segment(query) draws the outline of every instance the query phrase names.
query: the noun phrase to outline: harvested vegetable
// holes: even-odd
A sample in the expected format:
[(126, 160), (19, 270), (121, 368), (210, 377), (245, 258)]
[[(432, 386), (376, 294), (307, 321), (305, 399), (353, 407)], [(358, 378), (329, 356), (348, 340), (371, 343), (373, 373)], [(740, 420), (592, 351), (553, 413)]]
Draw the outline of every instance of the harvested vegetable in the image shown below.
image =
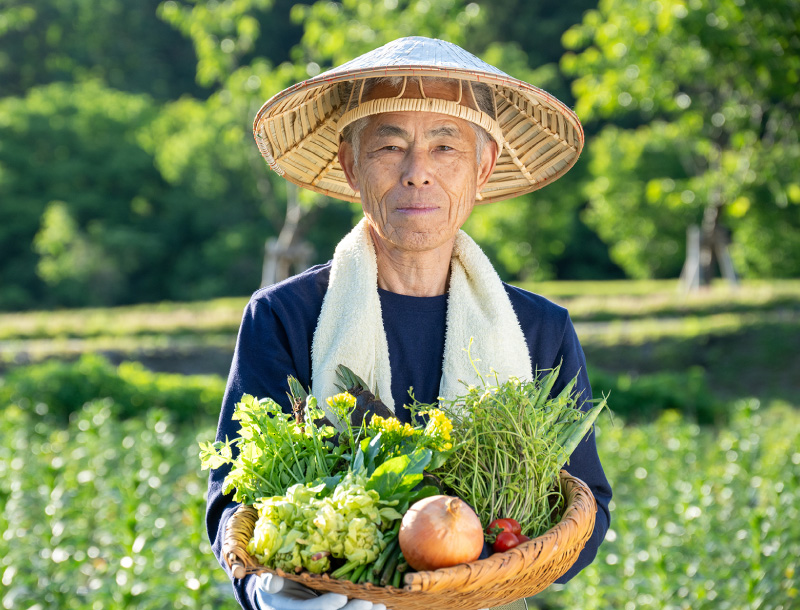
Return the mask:
[(260, 514), (247, 550), (264, 565), (289, 571), (300, 566), (313, 573), (320, 573), (330, 568), (330, 559), (337, 558), (358, 564), (365, 564), (375, 561), (387, 544), (384, 534), (391, 522), (402, 517), (389, 503), (381, 500), (377, 491), (366, 489), (367, 481), (366, 475), (349, 472), (327, 496), (325, 483), (291, 486), (285, 495), (264, 498), (254, 504)]
[(413, 504), (402, 518), (399, 534), (399, 541), (403, 556), (409, 565), (416, 570), (433, 570), (473, 561), (479, 557), (483, 549), (483, 530), (480, 520), (473, 510), (461, 499), (449, 496), (438, 495), (426, 498)]
[[(255, 506), (259, 516), (247, 549), (263, 565), (288, 571), (328, 572), (332, 578), (397, 586), (409, 566), (401, 552), (398, 536), (402, 516), (412, 504), (440, 492), (436, 480), (424, 475), (425, 469), (444, 463), (452, 450), (449, 419), (435, 407), (420, 412), (428, 421), (416, 425), (402, 424), (386, 410), (384, 415), (366, 413), (358, 398), (346, 391), (325, 400), (342, 429), (334, 429), (315, 399), (291, 376), (289, 382), (292, 413), (284, 413), (276, 401), (245, 395), (236, 406), (233, 418), (241, 423), (239, 438), (199, 443), (202, 468), (230, 468), (223, 482), (224, 493), (233, 492), (234, 500)], [(362, 382), (343, 366), (339, 373), (353, 388)], [(373, 407), (377, 398), (368, 391), (355, 390)]]
[(233, 419), (239, 421), (241, 426), (239, 437), (222, 441), (200, 443), (200, 457), (202, 469), (214, 469), (230, 465), (231, 469), (224, 479), (223, 486), (224, 493), (234, 492), (234, 501), (252, 505), (262, 497), (283, 495), (290, 486), (313, 481), (347, 471), (348, 463), (343, 456), (344, 448), (335, 446), (332, 440), (336, 431), (329, 425), (305, 425), (304, 422), (320, 422), (325, 415), (312, 395), (302, 404), (302, 418), (285, 414), (274, 400), (267, 398), (261, 399), (245, 394), (235, 408)]
[(501, 519), (496, 519), (489, 524), (486, 529), (487, 539), (489, 542), (493, 542), (497, 535), (498, 535), (502, 532), (509, 532), (518, 535), (521, 533), (521, 526), (516, 520), (508, 518)]
[(560, 373), (560, 365), (528, 383), (513, 378), (503, 383), (484, 383), (484, 388), (470, 387), (468, 393), (442, 406), (452, 422), (453, 453), (444, 465), (432, 472), (439, 477), (445, 487), (470, 504), (485, 523), (500, 517), (513, 519), (522, 524), (521, 532), (530, 537), (539, 536), (556, 524), (562, 512), (564, 500), (559, 488), (559, 472), (582, 439), (589, 433), (596, 418), (606, 406), (605, 399), (598, 401), (586, 411), (580, 409), (583, 399), (573, 391), (578, 378), (571, 379), (557, 396), (550, 395)]
[(515, 547), (520, 543), (520, 539), (514, 534), (510, 532), (501, 532), (496, 538), (492, 546), (494, 552), (504, 552)]

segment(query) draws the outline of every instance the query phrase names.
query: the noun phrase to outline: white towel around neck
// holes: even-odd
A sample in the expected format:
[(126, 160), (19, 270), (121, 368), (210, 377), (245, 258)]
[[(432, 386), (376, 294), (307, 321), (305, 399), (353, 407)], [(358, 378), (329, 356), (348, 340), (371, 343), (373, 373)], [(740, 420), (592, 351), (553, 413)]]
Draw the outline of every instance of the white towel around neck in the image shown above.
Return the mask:
[[(382, 401), (394, 412), (395, 407), (391, 391), (391, 375), (388, 347), (378, 291), (376, 254), (366, 218), (338, 243), (334, 254), (328, 287), (312, 342), (312, 392), (333, 422), (337, 420), (328, 410), (325, 399), (337, 393), (336, 369), (342, 363), (362, 378), (372, 391), (377, 390)], [(467, 353), (467, 348), (483, 375), (496, 371), (500, 383), (512, 377), (531, 381), (532, 371), (529, 351), (523, 332), (501, 280), (480, 247), (463, 231), (458, 231), (452, 256), (448, 295), (445, 344), (439, 397), (448, 400), (465, 393), (466, 384), (479, 385), (480, 381)]]

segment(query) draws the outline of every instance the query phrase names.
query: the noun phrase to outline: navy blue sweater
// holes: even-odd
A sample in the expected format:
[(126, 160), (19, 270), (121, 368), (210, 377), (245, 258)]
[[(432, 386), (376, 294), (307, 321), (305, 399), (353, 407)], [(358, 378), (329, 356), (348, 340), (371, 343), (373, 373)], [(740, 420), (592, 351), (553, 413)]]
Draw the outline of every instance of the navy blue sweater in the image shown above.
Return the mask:
[[(329, 280), (330, 262), (255, 293), (245, 308), (218, 425), (217, 440), (238, 436), (238, 423), (231, 419), (235, 405), (245, 392), (260, 398), (270, 397), (289, 411), (287, 376), (294, 375), (306, 388), (311, 386), (311, 343)], [(436, 402), (440, 383), (446, 323), (447, 296), (412, 297), (379, 290), (392, 372), (392, 392), (398, 418), (409, 422), (409, 411), (399, 406), (408, 403), (408, 388), (413, 388), (415, 398), (424, 403)], [(584, 356), (567, 311), (542, 297), (509, 285), (504, 285), (526, 338), (532, 361), (532, 371), (550, 369), (563, 361), (560, 378), (551, 392), (555, 395), (577, 374), (577, 389), (586, 399), (591, 397)], [(593, 560), (609, 526), (609, 505), (611, 490), (598, 456), (593, 431), (571, 456), (567, 469), (591, 488), (598, 506), (594, 532), (576, 562), (558, 582), (565, 583)], [(225, 525), (237, 505), (220, 491), (228, 468), (222, 468), (210, 473), (206, 524), (213, 551), (224, 568), (229, 572), (221, 554)], [(234, 595), (244, 610), (258, 609), (254, 596), (255, 578), (233, 579)]]

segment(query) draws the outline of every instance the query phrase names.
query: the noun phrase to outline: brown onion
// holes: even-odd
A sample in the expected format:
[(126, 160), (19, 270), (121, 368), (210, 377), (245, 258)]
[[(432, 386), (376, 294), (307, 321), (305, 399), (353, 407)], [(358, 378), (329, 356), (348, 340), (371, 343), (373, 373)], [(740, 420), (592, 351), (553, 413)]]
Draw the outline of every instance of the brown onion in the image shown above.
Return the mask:
[(433, 570), (473, 561), (479, 557), (483, 549), (484, 535), (480, 520), (473, 510), (461, 498), (439, 495), (422, 499), (411, 506), (402, 519), (399, 534), (399, 541), (403, 556), (409, 565), (417, 570)]

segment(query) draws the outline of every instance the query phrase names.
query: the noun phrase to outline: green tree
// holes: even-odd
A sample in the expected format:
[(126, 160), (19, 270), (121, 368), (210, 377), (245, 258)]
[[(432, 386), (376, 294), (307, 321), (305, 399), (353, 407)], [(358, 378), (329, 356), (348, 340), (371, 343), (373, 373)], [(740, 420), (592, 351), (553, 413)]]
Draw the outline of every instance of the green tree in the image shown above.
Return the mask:
[(672, 0), (642, 4), (633, 0), (601, 0), (597, 10), (586, 13), (582, 23), (564, 34), (565, 45), (577, 52), (564, 55), (561, 67), (576, 78), (573, 88), (578, 116), (607, 123), (588, 148), (590, 180), (587, 191), (590, 202), (585, 219), (611, 247), (612, 258), (635, 277), (670, 277), (679, 273), (684, 256), (685, 232), (689, 224), (702, 225), (706, 245), (723, 224), (732, 232), (732, 256), (741, 274), (783, 277), (800, 273), (800, 186), (796, 171), (800, 157), (800, 97), (797, 92), (800, 75), (800, 4), (795, 0), (777, 3), (769, 0)]
[(524, 0), (505, 0), (501, 2), (478, 2), (485, 16), (467, 37), (470, 48), (482, 50), (499, 41), (503, 41), (505, 46), (518, 48), (524, 56), (526, 69), (545, 69), (548, 75), (548, 91), (569, 105), (573, 102), (568, 80), (558, 65), (564, 50), (561, 41), (563, 34), (571, 27), (580, 22), (584, 12), (597, 6), (597, 0), (563, 0), (557, 3), (549, 2), (532, 2)]
[(123, 289), (123, 278), (114, 262), (108, 258), (102, 248), (80, 229), (65, 203), (54, 201), (47, 206), (41, 218), (41, 228), (34, 238), (33, 246), (39, 257), (37, 272), (39, 276), (56, 294), (56, 301), (62, 305), (84, 305), (88, 302), (100, 304), (113, 303)]
[(56, 81), (72, 82), (90, 79), (99, 80), (118, 90), (149, 94), (158, 99), (176, 98), (186, 92), (203, 96), (203, 90), (194, 81), (194, 60), (191, 45), (155, 15), (159, 0), (139, 0), (133, 3), (122, 0), (1, 0), (0, 8), (0, 96), (21, 96), (32, 87)]
[[(141, 226), (148, 221), (135, 211), (134, 197), (150, 201), (153, 193), (148, 191), (155, 175), (151, 160), (131, 139), (131, 131), (154, 117), (154, 110), (148, 98), (109, 91), (97, 82), (76, 86), (59, 83), (31, 90), (24, 98), (10, 97), (0, 100), (0, 223), (0, 282), (4, 287), (0, 303), (5, 308), (59, 303), (59, 290), (47, 290), (47, 283), (58, 284), (66, 278), (69, 256), (83, 260), (89, 255), (111, 256), (104, 246), (116, 240), (120, 245), (114, 257), (121, 266), (138, 259), (143, 266), (157, 256), (162, 245), (144, 240), (124, 239), (136, 225)], [(43, 257), (43, 283), (37, 276), (38, 257), (31, 247), (40, 228), (39, 250)], [(40, 219), (53, 201), (64, 202), (51, 207), (41, 227)], [(107, 222), (114, 215), (124, 227)], [(120, 274), (133, 270), (119, 267)]]
[[(271, 228), (253, 202), (256, 198), (235, 159), (226, 158), (226, 150), (206, 140), (220, 133), (207, 125), (208, 115), (192, 113), (194, 101), (182, 104), (180, 121), (194, 126), (196, 149), (184, 147), (165, 136), (172, 116), (163, 114), (149, 96), (129, 94), (107, 88), (96, 81), (79, 84), (56, 83), (32, 89), (26, 96), (0, 99), (0, 256), (1, 307), (107, 304), (150, 300), (206, 298), (222, 294), (249, 293), (258, 281), (261, 260), (256, 256)], [(216, 170), (207, 177), (182, 168), (179, 162), (195, 153)]]

